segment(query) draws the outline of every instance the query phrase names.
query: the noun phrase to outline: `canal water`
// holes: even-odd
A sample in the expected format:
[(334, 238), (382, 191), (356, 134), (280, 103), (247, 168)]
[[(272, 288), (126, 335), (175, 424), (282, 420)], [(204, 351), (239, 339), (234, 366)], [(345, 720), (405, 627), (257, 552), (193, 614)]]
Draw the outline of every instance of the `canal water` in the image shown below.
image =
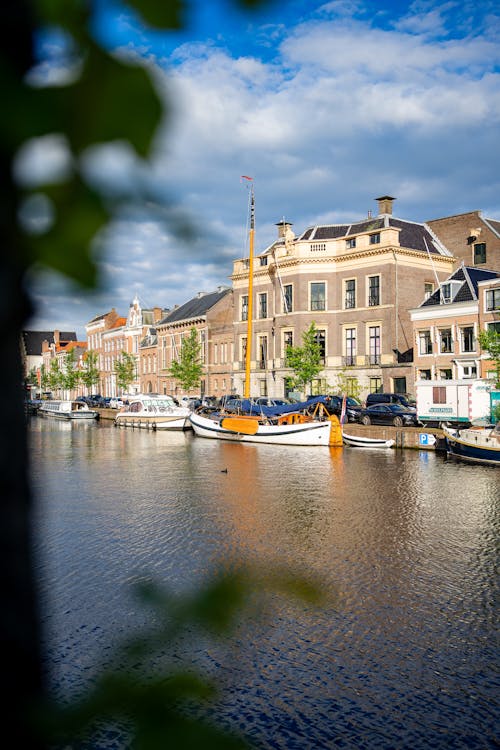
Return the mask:
[[(229, 566), (241, 556), (318, 577), (328, 595), (322, 608), (274, 595), (266, 617), (250, 616), (225, 643), (219, 646), (202, 638), (190, 644), (192, 663), (217, 679), (222, 693), (211, 714), (225, 727), (244, 733), (252, 747), (291, 750), (314, 748), (413, 748), (495, 748), (499, 742), (498, 693), (498, 530), (500, 479), (497, 468), (460, 465), (432, 452), (238, 445), (198, 438), (189, 433), (133, 431), (106, 424), (70, 424), (33, 416), (29, 423), (32, 483), (36, 499), (36, 557), (42, 607), (47, 669), (54, 694), (63, 700), (80, 692), (109, 657), (118, 641), (145, 619), (130, 586), (138, 577), (149, 577), (177, 591), (188, 590), (218, 565)], [(123, 737), (101, 736), (98, 748), (124, 748)]]

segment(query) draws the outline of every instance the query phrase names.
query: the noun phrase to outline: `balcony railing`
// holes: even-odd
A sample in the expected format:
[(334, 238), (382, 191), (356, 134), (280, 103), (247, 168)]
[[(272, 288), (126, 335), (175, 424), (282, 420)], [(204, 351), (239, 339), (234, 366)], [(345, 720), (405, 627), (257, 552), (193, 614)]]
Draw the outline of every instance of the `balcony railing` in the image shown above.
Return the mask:
[(343, 365), (346, 366), (352, 366), (356, 365), (357, 361), (357, 359), (356, 355), (347, 355), (342, 358)]

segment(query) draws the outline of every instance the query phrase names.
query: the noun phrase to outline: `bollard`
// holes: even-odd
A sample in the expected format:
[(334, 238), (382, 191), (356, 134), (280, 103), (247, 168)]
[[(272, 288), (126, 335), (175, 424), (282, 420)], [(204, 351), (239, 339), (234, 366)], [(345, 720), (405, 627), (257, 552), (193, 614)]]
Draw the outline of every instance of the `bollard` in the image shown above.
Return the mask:
[(342, 434), (342, 429), (338, 417), (332, 414), (329, 418), (331, 425), (329, 444), (331, 446), (340, 447), (343, 445)]

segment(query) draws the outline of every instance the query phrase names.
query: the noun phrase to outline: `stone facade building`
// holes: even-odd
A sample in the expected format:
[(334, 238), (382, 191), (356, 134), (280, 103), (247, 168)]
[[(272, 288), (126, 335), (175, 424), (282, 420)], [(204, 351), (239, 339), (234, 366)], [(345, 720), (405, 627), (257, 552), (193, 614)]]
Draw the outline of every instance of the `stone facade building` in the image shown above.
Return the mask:
[[(312, 388), (316, 392), (335, 392), (341, 384), (356, 383), (362, 394), (377, 390), (411, 392), (414, 377), (413, 358), (413, 333), (409, 310), (422, 302), (453, 271), (454, 257), (428, 225), (395, 218), (392, 213), (394, 197), (384, 196), (378, 199), (379, 214), (356, 222), (313, 226), (295, 237), (288, 221), (278, 223), (278, 239), (255, 258), (251, 379), (251, 395), (286, 396), (290, 389), (290, 371), (286, 359), (286, 345), (302, 345), (301, 335), (314, 322), (317, 328), (324, 369)], [(242, 259), (234, 262), (232, 275), (235, 313), (233, 380), (235, 390), (242, 392), (245, 374), (249, 275), (248, 260)]]
[[(174, 396), (190, 395), (194, 396), (207, 395), (220, 396), (230, 391), (233, 353), (233, 296), (230, 288), (220, 287), (217, 291), (209, 293), (200, 293), (192, 299), (168, 313), (156, 326), (159, 365), (158, 370), (158, 393)], [(189, 334), (193, 327), (197, 330), (201, 347), (200, 353), (203, 371), (200, 387), (188, 394), (184, 394), (179, 383), (167, 373), (173, 361), (179, 359), (183, 338)]]

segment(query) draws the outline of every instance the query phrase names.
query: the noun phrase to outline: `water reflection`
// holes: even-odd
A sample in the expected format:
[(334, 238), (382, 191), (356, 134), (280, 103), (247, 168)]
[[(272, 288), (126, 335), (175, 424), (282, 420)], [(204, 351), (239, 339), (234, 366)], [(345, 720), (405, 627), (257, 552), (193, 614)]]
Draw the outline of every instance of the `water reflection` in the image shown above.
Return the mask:
[(34, 485), (38, 495), (38, 555), (51, 672), (56, 691), (63, 693), (84, 683), (117, 637), (143, 617), (129, 593), (129, 581), (145, 571), (178, 587), (189, 586), (221, 559), (229, 565), (236, 555), (283, 562), (294, 568), (314, 572), (338, 597), (322, 611), (277, 600), (272, 620), (248, 623), (220, 653), (200, 645), (192, 660), (224, 675), (225, 692), (216, 712), (222, 720), (243, 730), (267, 748), (474, 747), (494, 747), (497, 727), (496, 635), (498, 507), (499, 491), (497, 469), (454, 464), (430, 453), (242, 445), (197, 439), (192, 434), (120, 430), (104, 425), (69, 425), (33, 418), (30, 435)]

